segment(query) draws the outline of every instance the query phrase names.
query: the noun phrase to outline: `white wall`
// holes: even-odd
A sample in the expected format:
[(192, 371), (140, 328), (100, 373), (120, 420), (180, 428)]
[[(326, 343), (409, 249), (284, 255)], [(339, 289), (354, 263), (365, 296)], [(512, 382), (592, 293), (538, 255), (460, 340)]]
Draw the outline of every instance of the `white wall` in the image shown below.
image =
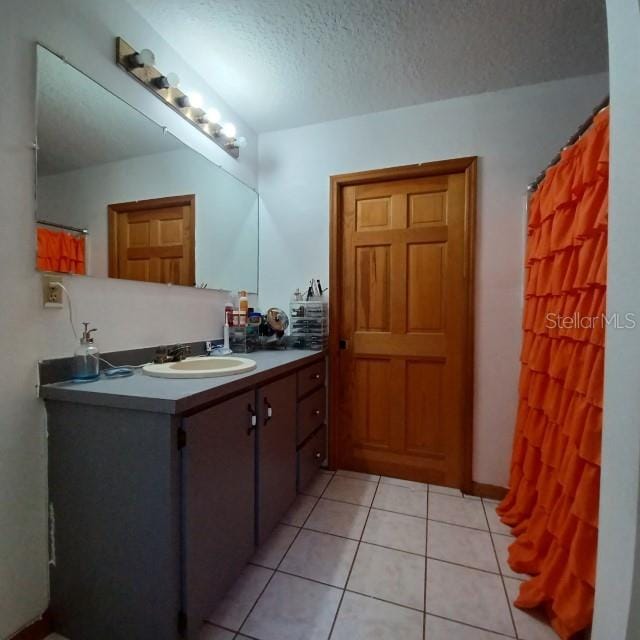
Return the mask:
[[(0, 86), (4, 87), (0, 104), (0, 292), (0, 442), (0, 638), (4, 638), (45, 610), (48, 600), (46, 504), (46, 451), (43, 407), (35, 397), (36, 359), (45, 356), (60, 356), (70, 353), (75, 346), (65, 311), (44, 311), (41, 307), (39, 279), (33, 267), (35, 251), (33, 218), (34, 168), (33, 164), (35, 73), (35, 44), (37, 40), (66, 56), (71, 62), (219, 164), (253, 186), (257, 184), (256, 135), (215, 96), (176, 53), (122, 0), (3, 0), (0, 23)], [(68, 278), (79, 320), (92, 320), (100, 329), (99, 344), (105, 350), (218, 337), (225, 296), (186, 288), (87, 278)], [(201, 87), (203, 94), (237, 125), (240, 133), (247, 136), (249, 144), (236, 162), (114, 65), (114, 38), (120, 34), (136, 46), (153, 48), (162, 69), (176, 71), (186, 83)]]
[(473, 480), (506, 487), (514, 427), (521, 333), (524, 203), (526, 187), (609, 90), (606, 73), (456, 99), (259, 135), (259, 190), (261, 197), (260, 261), (261, 304), (287, 305), (290, 293), (297, 287), (304, 288), (313, 275), (328, 282), (329, 175), (473, 155), (479, 156), (476, 302), (476, 342)]
[[(633, 329), (608, 329), (606, 338), (603, 440), (595, 619), (593, 633), (594, 640), (638, 640), (640, 636), (640, 541), (637, 536), (640, 525), (639, 489), (640, 484), (640, 326)], [(640, 259), (638, 244), (640, 237), (640, 169), (640, 8), (637, 0), (607, 0), (611, 94), (611, 126), (607, 313), (634, 313), (640, 321), (640, 289), (638, 282)]]
[(95, 277), (108, 277), (108, 206), (115, 203), (188, 194), (196, 195), (195, 250), (197, 283), (206, 282), (210, 288), (237, 291), (243, 288), (256, 294), (258, 281), (258, 196), (256, 192), (190, 149), (181, 149), (117, 161), (52, 175), (43, 176), (38, 178), (38, 218), (89, 229), (86, 241), (88, 249), (88, 274)]

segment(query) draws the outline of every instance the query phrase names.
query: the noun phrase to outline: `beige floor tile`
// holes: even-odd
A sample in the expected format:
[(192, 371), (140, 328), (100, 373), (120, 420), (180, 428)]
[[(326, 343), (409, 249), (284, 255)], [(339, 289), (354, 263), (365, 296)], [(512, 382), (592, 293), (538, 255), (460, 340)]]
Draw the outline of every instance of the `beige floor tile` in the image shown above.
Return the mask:
[(324, 640), (328, 638), (341, 597), (341, 590), (297, 577), (277, 572), (241, 629), (243, 634), (264, 640)]
[(483, 570), (499, 573), (498, 566), (489, 532), (482, 531), (433, 521), (429, 521), (428, 525), (427, 546), (427, 553), (428, 557), (456, 563)]
[(230, 629), (238, 630), (274, 572), (265, 568), (252, 565), (247, 565), (234, 585), (218, 605), (213, 613), (207, 620), (212, 623)]
[(503, 523), (501, 521), (495, 510), (499, 503), (490, 501), (483, 500), (490, 531), (505, 535), (511, 535), (511, 528)]
[(428, 494), (422, 490), (417, 490), (391, 484), (380, 484), (374, 500), (373, 507), (419, 517), (426, 517), (427, 511), (427, 504)]
[(516, 607), (511, 603), (517, 599), (521, 581), (511, 578), (505, 578), (504, 580), (508, 595), (511, 608), (519, 638), (523, 640), (557, 640), (557, 636), (550, 625), (544, 613), (540, 610), (523, 610)]
[(368, 509), (365, 507), (321, 498), (305, 524), (305, 528), (358, 540), (361, 536), (367, 519)]
[(511, 636), (515, 635), (508, 604), (500, 576), (477, 570), (435, 560), (427, 559), (426, 611), (439, 616)]
[(347, 587), (350, 590), (382, 599), (394, 603), (418, 609), (423, 609), (424, 603), (424, 580), (425, 558), (420, 556), (399, 551), (361, 543), (356, 558)]
[(323, 497), (326, 498), (369, 507), (373, 500), (377, 485), (376, 483), (358, 479), (335, 475), (323, 493)]
[(265, 543), (258, 548), (251, 560), (252, 563), (265, 567), (275, 569), (281, 561), (299, 530), (299, 528), (281, 524), (277, 526)]
[(380, 479), (379, 475), (370, 474), (361, 472), (346, 470), (338, 470), (336, 473), (337, 476), (346, 477), (374, 482), (376, 482)]
[(429, 491), (432, 493), (437, 493), (445, 495), (450, 495), (460, 497), (462, 497), (462, 493), (460, 489), (444, 486), (433, 484), (429, 484)]
[(306, 519), (313, 509), (318, 499), (315, 497), (304, 495), (298, 495), (294, 503), (282, 519), (281, 523), (299, 527), (303, 525)]
[(358, 545), (357, 541), (322, 533), (303, 529), (289, 550), (279, 568), (283, 571), (338, 587), (344, 588)]
[(429, 519), (486, 530), (488, 529), (484, 511), (481, 501), (473, 500), (435, 493), (430, 493), (429, 498)]
[(375, 509), (370, 511), (362, 540), (371, 543), (409, 552), (420, 554), (425, 554), (426, 532), (426, 520), (422, 518)]
[(505, 636), (482, 630), (462, 624), (440, 618), (427, 614), (425, 624), (426, 640), (505, 640)]
[(343, 599), (339, 610), (331, 640), (399, 640), (422, 640), (423, 626), (423, 613), (354, 593), (346, 592)]
[(197, 640), (232, 640), (236, 637), (236, 633), (207, 623), (206, 622), (203, 626)]
[(491, 533), (501, 571), (504, 576), (511, 577), (521, 580), (528, 579), (528, 574), (517, 573), (511, 569), (508, 563), (508, 548), (515, 540), (515, 538), (511, 536), (505, 536)]
[(333, 474), (322, 471), (319, 471), (305, 487), (301, 489), (300, 493), (311, 496), (320, 497), (333, 477)]
[(412, 489), (418, 491), (428, 491), (429, 485), (424, 483), (396, 478), (382, 476), (381, 481), (382, 484), (389, 484), (406, 488)]

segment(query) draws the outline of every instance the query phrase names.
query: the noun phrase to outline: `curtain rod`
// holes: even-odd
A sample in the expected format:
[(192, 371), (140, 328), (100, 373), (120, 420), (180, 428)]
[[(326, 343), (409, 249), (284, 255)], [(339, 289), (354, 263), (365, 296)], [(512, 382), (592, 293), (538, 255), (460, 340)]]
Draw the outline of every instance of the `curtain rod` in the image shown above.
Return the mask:
[(40, 220), (36, 220), (36, 224), (48, 226), (62, 229), (70, 231), (84, 235), (88, 235), (89, 233), (88, 229), (84, 228), (80, 228), (72, 226)]
[(532, 183), (528, 185), (527, 190), (531, 193), (535, 192), (544, 178), (548, 169), (558, 163), (561, 158), (562, 151), (576, 143), (579, 138), (584, 134), (594, 121), (594, 119), (598, 113), (609, 105), (609, 96), (607, 95), (605, 99), (602, 100), (587, 119), (567, 142), (560, 151), (541, 172)]

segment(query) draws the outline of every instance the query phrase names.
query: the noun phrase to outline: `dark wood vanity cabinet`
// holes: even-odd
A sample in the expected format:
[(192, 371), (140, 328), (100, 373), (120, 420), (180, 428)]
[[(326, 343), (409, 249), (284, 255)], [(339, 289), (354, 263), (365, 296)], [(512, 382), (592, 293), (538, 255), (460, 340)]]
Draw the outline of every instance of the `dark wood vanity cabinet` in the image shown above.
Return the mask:
[(262, 545), (296, 497), (296, 375), (291, 375), (261, 387), (257, 391), (258, 418), (257, 443), (257, 466), (256, 542)]
[(255, 393), (251, 391), (183, 419), (182, 479), (184, 566), (184, 611), (188, 628), (192, 621), (202, 621), (210, 614), (212, 605), (223, 596), (254, 552), (255, 472)]
[(296, 497), (296, 482), (301, 472), (306, 480), (319, 465), (326, 437), (322, 424), (303, 442), (299, 442), (301, 424), (314, 425), (321, 417), (315, 415), (319, 388), (324, 395), (324, 359), (291, 371), (267, 377), (214, 401), (178, 414), (110, 406), (93, 406), (93, 399), (76, 402), (47, 399), (51, 549), (51, 609), (55, 631), (74, 640), (166, 640), (197, 639), (203, 623), (254, 553), (257, 544), (264, 542)]

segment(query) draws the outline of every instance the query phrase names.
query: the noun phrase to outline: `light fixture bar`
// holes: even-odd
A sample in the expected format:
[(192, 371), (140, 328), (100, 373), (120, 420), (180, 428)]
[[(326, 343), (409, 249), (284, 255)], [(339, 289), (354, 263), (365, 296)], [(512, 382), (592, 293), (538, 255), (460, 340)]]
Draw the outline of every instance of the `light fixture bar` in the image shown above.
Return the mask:
[(140, 63), (151, 59), (151, 56), (143, 56), (122, 38), (116, 37), (116, 64), (139, 82), (158, 98), (189, 122), (231, 156), (235, 158), (239, 158), (240, 138), (236, 139), (234, 128), (227, 128), (225, 132), (235, 134), (231, 136), (224, 135), (221, 123), (213, 123), (208, 121), (206, 117), (206, 111), (199, 107), (189, 106), (189, 96), (177, 88), (177, 76), (171, 73), (163, 74), (154, 66)]

